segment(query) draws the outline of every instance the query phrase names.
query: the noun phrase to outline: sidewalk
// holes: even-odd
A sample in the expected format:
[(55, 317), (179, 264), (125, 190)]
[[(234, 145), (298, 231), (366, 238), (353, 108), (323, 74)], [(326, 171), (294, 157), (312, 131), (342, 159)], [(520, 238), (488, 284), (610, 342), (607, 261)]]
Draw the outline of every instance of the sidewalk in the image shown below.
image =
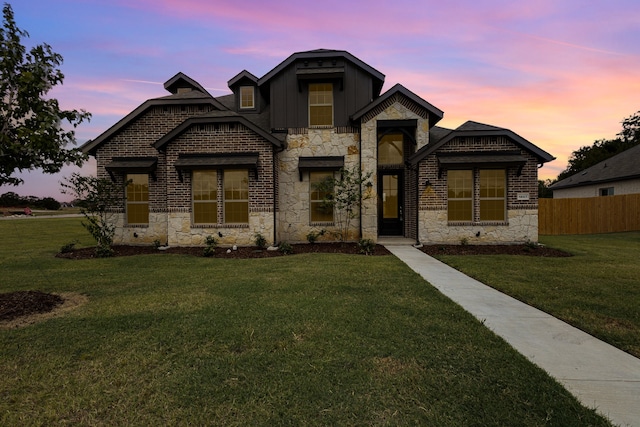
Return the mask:
[(619, 426), (640, 426), (640, 360), (573, 327), (543, 312), (491, 288), (473, 279), (408, 245), (386, 244), (386, 248), (441, 292), (468, 311), (530, 360), (545, 370), (562, 384), (586, 406), (593, 408)]

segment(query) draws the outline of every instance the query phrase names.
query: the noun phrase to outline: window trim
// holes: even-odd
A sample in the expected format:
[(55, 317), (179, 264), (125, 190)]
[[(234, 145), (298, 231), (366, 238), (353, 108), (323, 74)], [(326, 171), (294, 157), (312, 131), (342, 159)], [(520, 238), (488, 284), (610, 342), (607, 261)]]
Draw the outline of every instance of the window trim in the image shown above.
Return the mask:
[(609, 196), (613, 196), (615, 194), (614, 191), (614, 187), (612, 186), (610, 187), (602, 187), (598, 189), (598, 196), (603, 197)]
[[(313, 204), (317, 204), (322, 202), (322, 199), (316, 199), (312, 198), (314, 193), (318, 193), (313, 187), (313, 185), (320, 182), (330, 176), (335, 178), (335, 170), (324, 170), (310, 170), (309, 173), (309, 222), (310, 225), (333, 225), (335, 222), (335, 208), (336, 207), (332, 206), (331, 213), (331, 221), (321, 220), (314, 220), (313, 215), (315, 211), (313, 208)], [(325, 177), (319, 180), (314, 180), (313, 177), (315, 175), (325, 175)]]
[[(474, 190), (475, 186), (474, 171), (473, 169), (452, 169), (447, 172), (447, 219), (448, 223), (462, 223), (473, 222), (475, 214), (474, 203)], [(470, 188), (471, 196), (469, 197), (453, 197), (453, 198), (449, 196), (450, 186), (450, 182), (451, 172), (469, 172), (471, 176), (471, 184)], [(450, 216), (451, 210), (449, 205), (451, 201), (462, 201), (471, 203), (471, 210), (469, 219), (451, 219)]]
[[(490, 224), (495, 225), (508, 224), (508, 181), (509, 177), (508, 168), (449, 168), (447, 172), (447, 223), (451, 226), (472, 224), (475, 225), (483, 225)], [(493, 198), (481, 197), (480, 190), (481, 181), (480, 177), (481, 171), (498, 170), (504, 171), (504, 197), (498, 198)], [(451, 199), (449, 196), (449, 179), (451, 171), (470, 171), (472, 180), (471, 187), (471, 198), (457, 198)], [(499, 199), (504, 200), (504, 215), (502, 220), (484, 220), (480, 218), (482, 214), (480, 209), (481, 201), (486, 200), (497, 200)], [(452, 200), (471, 200), (471, 219), (467, 220), (451, 220), (449, 216), (449, 202)]]
[[(255, 86), (250, 86), (244, 85), (246, 86), (241, 86), (240, 85), (238, 94), (239, 98), (239, 109), (244, 110), (251, 110), (256, 108), (255, 90)], [(244, 104), (244, 100), (243, 91), (246, 91), (249, 90), (251, 95), (251, 105), (249, 106), (245, 106)]]
[[(222, 192), (221, 196), (222, 200), (222, 214), (223, 224), (244, 225), (249, 224), (249, 199), (249, 169), (226, 169), (222, 171)], [(244, 172), (246, 177), (246, 191), (247, 199), (227, 199), (226, 194), (227, 190), (226, 186), (227, 180), (226, 174), (232, 172)], [(235, 222), (227, 221), (227, 204), (233, 204), (235, 203), (246, 203), (247, 208), (246, 212), (247, 218), (247, 222)], [(242, 187), (240, 191), (245, 191)], [(233, 193), (234, 189), (231, 190)]]
[[(198, 226), (218, 224), (219, 198), (220, 189), (219, 186), (219, 175), (218, 170), (204, 169), (200, 169), (196, 170), (193, 170), (191, 176), (191, 224)], [(211, 199), (201, 200), (195, 200), (195, 178), (197, 173), (210, 173), (215, 174), (215, 180), (216, 196), (215, 200)], [(215, 222), (196, 222), (196, 206), (200, 204), (203, 205), (206, 203), (215, 203)]]
[[(479, 179), (478, 187), (479, 191), (478, 196), (478, 221), (483, 223), (490, 222), (502, 222), (506, 221), (507, 213), (506, 214), (507, 200), (507, 169), (478, 169), (478, 181)], [(503, 171), (503, 197), (483, 197), (481, 193), (482, 177), (482, 172), (487, 172), (490, 171)], [(483, 201), (493, 201), (502, 200), (502, 219), (482, 219), (483, 211), (480, 207)]]
[[(138, 226), (148, 226), (149, 224), (149, 175), (144, 173), (129, 173), (125, 175), (125, 182), (127, 182), (127, 186), (125, 188), (125, 217), (127, 225)], [(128, 183), (131, 179), (130, 176), (146, 177), (146, 200), (137, 201), (139, 200), (132, 201), (129, 197), (129, 193), (130, 187), (132, 183)], [(146, 222), (131, 222), (129, 217), (130, 209), (131, 205), (140, 206), (146, 206)]]
[[(309, 128), (330, 128), (334, 126), (334, 111), (335, 107), (334, 90), (334, 84), (330, 82), (320, 82), (316, 83), (309, 83), (308, 88), (308, 120)], [(312, 107), (331, 107), (331, 120), (330, 124), (312, 124)], [(312, 103), (312, 87), (315, 86), (325, 86), (329, 86), (330, 89), (322, 90), (324, 91), (314, 90), (313, 92), (330, 93), (331, 97), (330, 103)]]

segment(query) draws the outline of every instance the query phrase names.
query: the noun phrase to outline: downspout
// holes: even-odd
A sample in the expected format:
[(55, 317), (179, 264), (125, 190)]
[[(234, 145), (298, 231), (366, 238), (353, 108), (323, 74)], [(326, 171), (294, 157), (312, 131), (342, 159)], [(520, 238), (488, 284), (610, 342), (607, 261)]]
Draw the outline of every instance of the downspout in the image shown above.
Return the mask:
[[(362, 183), (359, 190), (360, 194), (359, 219), (359, 235), (361, 240), (363, 237), (363, 219), (362, 210), (363, 212), (362, 203)], [(362, 178), (362, 136), (361, 125), (358, 129), (359, 141), (359, 150), (358, 148), (359, 156), (359, 173)]]
[(420, 246), (419, 229), (420, 226), (419, 221), (419, 204), (420, 196), (419, 198), (420, 193), (419, 188), (420, 188), (419, 173), (419, 163), (415, 165), (415, 171), (416, 175), (415, 179), (416, 187), (415, 200), (416, 198), (415, 213), (415, 218), (416, 246)]
[(285, 150), (286, 146), (286, 138), (282, 146), (274, 149), (273, 160), (272, 164), (273, 170), (272, 174), (273, 176), (273, 226), (273, 238), (274, 236), (273, 246), (276, 246), (278, 242), (276, 241), (277, 235), (277, 207), (278, 207), (276, 195), (279, 191), (278, 183), (277, 174), (278, 161), (277, 154)]

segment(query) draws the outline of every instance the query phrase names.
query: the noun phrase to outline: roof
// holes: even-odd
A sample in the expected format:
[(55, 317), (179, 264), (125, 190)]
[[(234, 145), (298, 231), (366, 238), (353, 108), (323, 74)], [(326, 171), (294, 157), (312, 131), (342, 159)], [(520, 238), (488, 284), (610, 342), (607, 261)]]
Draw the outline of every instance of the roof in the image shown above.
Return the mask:
[[(227, 107), (213, 97), (196, 82), (182, 73), (178, 73), (164, 84), (165, 88), (173, 94), (152, 99), (146, 101), (104, 132), (94, 139), (86, 142), (80, 148), (84, 153), (95, 154), (100, 145), (116, 134), (129, 124), (144, 114), (150, 109), (156, 106), (183, 105), (190, 105), (209, 104), (220, 110), (227, 110)], [(192, 91), (182, 92), (178, 90), (178, 88), (187, 87)]]
[(228, 82), (228, 87), (231, 88), (233, 87), (240, 82), (244, 80), (247, 80), (254, 84), (257, 84), (258, 80), (258, 78), (254, 75), (246, 70), (243, 70), (231, 79)]
[(210, 96), (210, 94), (197, 82), (183, 73), (179, 72), (163, 84), (164, 88), (171, 93), (176, 94), (179, 88), (189, 88), (196, 91), (203, 93)]
[(500, 136), (507, 137), (517, 145), (531, 153), (537, 157), (540, 163), (550, 162), (556, 158), (542, 149), (510, 130), (494, 126), (472, 121), (467, 121), (456, 129), (448, 132), (446, 128), (437, 128), (432, 134), (430, 131), (430, 137), (436, 137), (436, 140), (430, 140), (429, 144), (423, 147), (414, 154), (409, 160), (412, 165), (416, 164), (447, 143), (458, 137), (483, 137)]
[(253, 122), (249, 120), (243, 115), (230, 111), (213, 111), (201, 115), (189, 118), (172, 130), (156, 141), (153, 145), (156, 149), (161, 150), (170, 142), (194, 126), (199, 125), (222, 123), (238, 123), (243, 125), (257, 134), (278, 148), (284, 148), (285, 143)]
[(637, 145), (618, 154), (600, 162), (584, 170), (566, 178), (548, 187), (553, 190), (557, 190), (567, 188), (631, 179), (640, 178), (640, 145)]
[(258, 85), (261, 86), (265, 84), (272, 78), (288, 67), (297, 60), (315, 59), (342, 58), (354, 64), (367, 73), (372, 76), (374, 83), (374, 97), (379, 94), (383, 86), (385, 75), (380, 72), (348, 52), (343, 50), (318, 49), (314, 50), (294, 53), (258, 80)]
[(373, 102), (369, 104), (351, 116), (351, 119), (356, 121), (363, 117), (367, 113), (393, 96), (399, 94), (409, 99), (427, 111), (429, 115), (429, 124), (433, 125), (443, 118), (444, 112), (420, 97), (400, 84), (396, 84)]

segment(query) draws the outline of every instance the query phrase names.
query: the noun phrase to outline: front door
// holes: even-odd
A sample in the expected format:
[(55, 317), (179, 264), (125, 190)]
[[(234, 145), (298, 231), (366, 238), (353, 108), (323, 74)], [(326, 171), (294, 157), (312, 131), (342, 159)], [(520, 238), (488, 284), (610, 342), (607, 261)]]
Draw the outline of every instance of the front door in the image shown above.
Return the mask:
[(402, 196), (404, 191), (403, 184), (403, 172), (398, 170), (389, 171), (379, 170), (378, 173), (378, 234), (389, 236), (403, 236), (403, 225), (404, 217)]

